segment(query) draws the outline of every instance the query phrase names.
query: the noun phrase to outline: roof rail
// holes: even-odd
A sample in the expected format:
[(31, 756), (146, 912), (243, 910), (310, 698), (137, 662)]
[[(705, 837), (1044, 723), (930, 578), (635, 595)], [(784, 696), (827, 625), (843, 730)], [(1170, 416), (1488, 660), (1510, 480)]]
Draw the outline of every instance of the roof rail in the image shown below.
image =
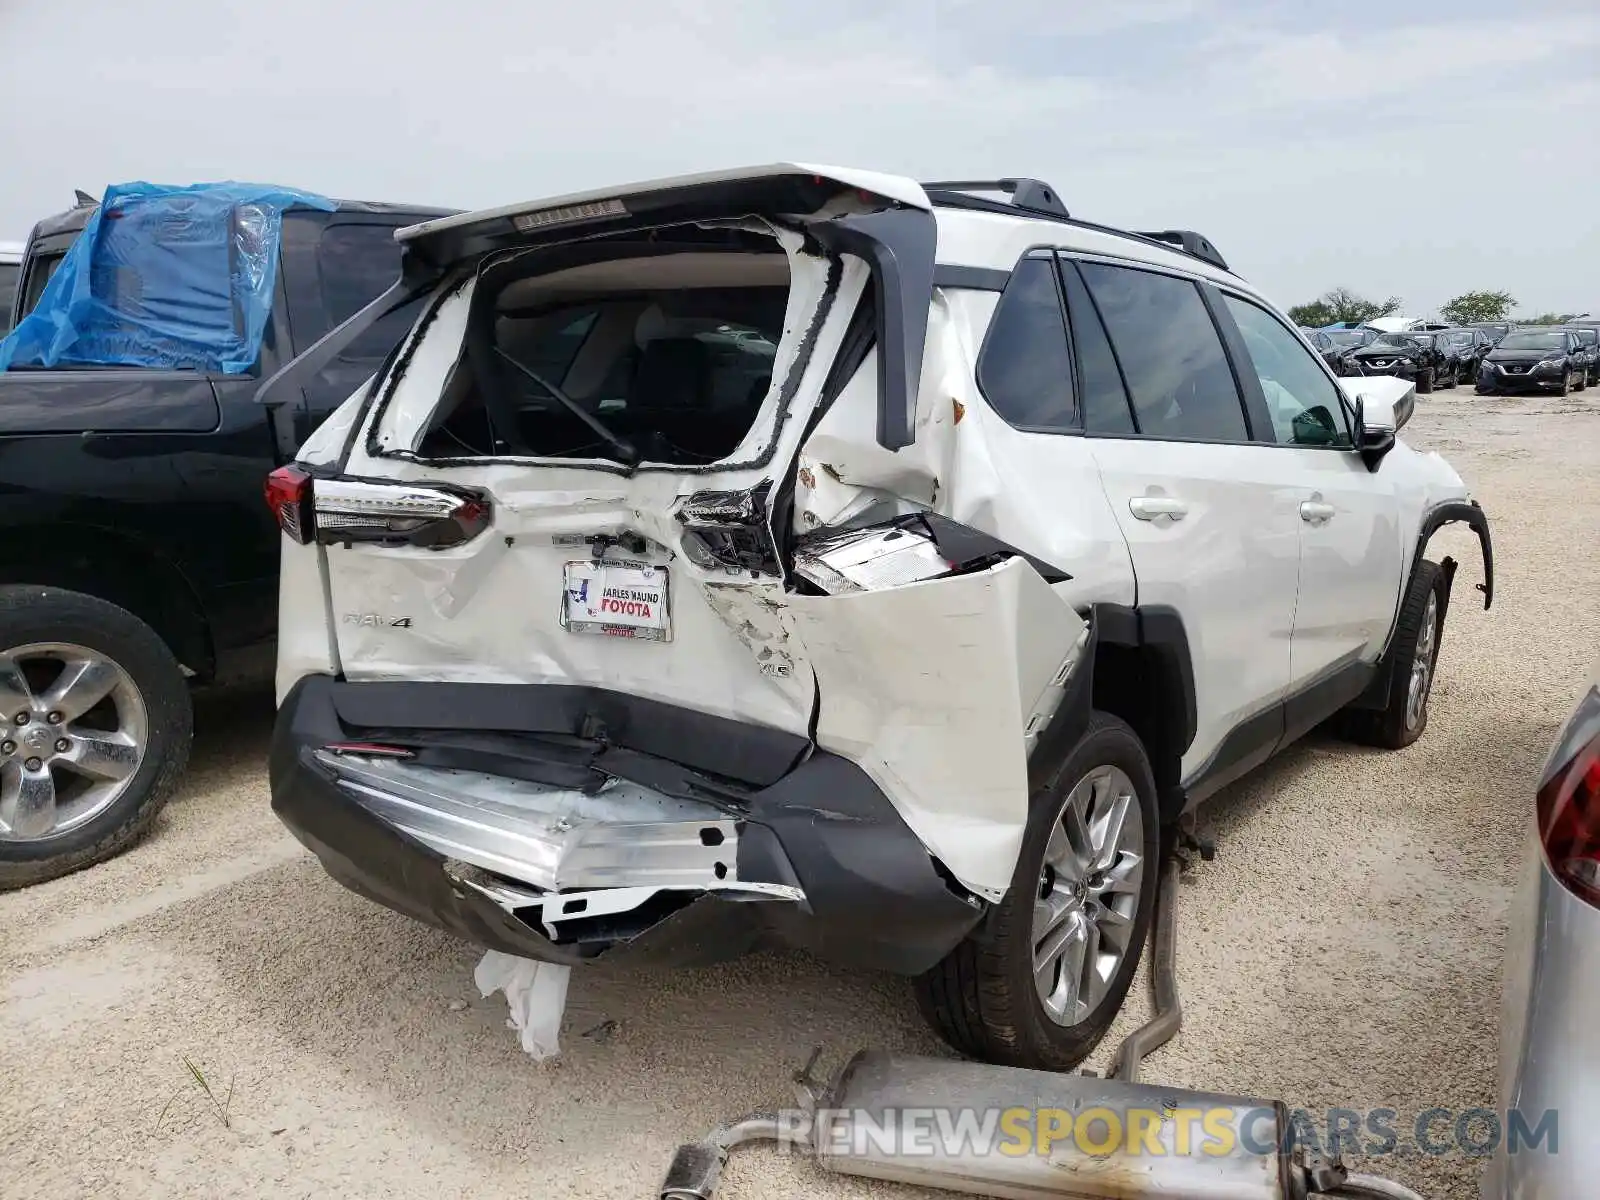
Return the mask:
[(1062, 218), (1070, 218), (1069, 213), (1055, 189), (1041, 180), (1025, 177), (990, 180), (928, 182), (921, 185), (926, 192), (1001, 192), (1008, 196), (1012, 205), (1018, 208)]
[[(1213, 244), (1201, 234), (1188, 230), (1132, 231), (1071, 217), (1055, 190), (1048, 184), (1036, 179), (1019, 177), (1003, 179), (924, 182), (920, 184), (933, 204), (997, 213), (1014, 213), (1065, 222), (1079, 227), (1117, 236), (1134, 238), (1166, 248), (1174, 248), (1231, 274), (1232, 270)], [(971, 194), (1000, 191), (1008, 196), (1009, 203)]]
[(1165, 230), (1163, 231), (1141, 231), (1138, 236), (1179, 246), (1186, 253), (1225, 271), (1231, 270), (1227, 263), (1209, 240), (1200, 234), (1189, 230)]

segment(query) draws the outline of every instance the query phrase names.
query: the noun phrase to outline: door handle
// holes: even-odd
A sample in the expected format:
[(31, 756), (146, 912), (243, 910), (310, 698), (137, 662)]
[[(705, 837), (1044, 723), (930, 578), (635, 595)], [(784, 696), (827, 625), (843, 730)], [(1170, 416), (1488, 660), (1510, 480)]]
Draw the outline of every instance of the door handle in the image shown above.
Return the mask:
[(1303, 520), (1313, 524), (1324, 522), (1332, 518), (1336, 514), (1333, 506), (1324, 502), (1307, 500), (1300, 504), (1300, 513)]
[(1173, 496), (1135, 496), (1129, 500), (1129, 507), (1133, 516), (1141, 520), (1150, 521), (1162, 516), (1168, 516), (1174, 521), (1180, 520), (1188, 513), (1188, 507), (1185, 502)]

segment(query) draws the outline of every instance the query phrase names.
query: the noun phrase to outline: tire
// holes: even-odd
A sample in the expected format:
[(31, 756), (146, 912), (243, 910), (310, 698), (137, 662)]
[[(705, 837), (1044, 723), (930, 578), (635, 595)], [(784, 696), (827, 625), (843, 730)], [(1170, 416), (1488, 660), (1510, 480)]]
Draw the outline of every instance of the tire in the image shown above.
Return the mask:
[[(52, 587), (0, 586), (0, 783), (0, 892), (49, 880), (112, 857), (130, 846), (150, 827), (187, 764), (192, 737), (193, 713), (188, 685), (170, 649), (150, 627), (126, 610), (93, 596)], [(82, 680), (79, 688), (62, 689), (71, 671)], [(20, 807), (24, 784), (35, 804)]]
[(1571, 390), (1571, 373), (1568, 372), (1563, 375), (1559, 390), (1555, 394), (1559, 397), (1564, 398), (1568, 396)]
[[(914, 982), (919, 1009), (932, 1028), (956, 1051), (981, 1061), (1040, 1070), (1069, 1070), (1084, 1060), (1102, 1040), (1127, 995), (1149, 931), (1159, 880), (1159, 811), (1152, 771), (1143, 744), (1126, 722), (1097, 711), (1057, 777), (1060, 782), (1034, 795), (1011, 888), (987, 924)], [(1123, 886), (1099, 892), (1123, 919), (1122, 958), (1095, 982), (1098, 993), (1082, 1010), (1070, 1000), (1063, 1006), (1072, 1024), (1052, 1016), (1035, 981), (1036, 911), (1054, 899), (1060, 916), (1052, 933), (1065, 935), (1079, 929), (1102, 945), (1103, 928), (1093, 922), (1094, 880), (1114, 875)], [(1121, 792), (1126, 784), (1128, 818), (1137, 810), (1141, 824), (1136, 838), (1124, 823), (1122, 846), (1110, 871), (1090, 875), (1090, 901), (1069, 899), (1070, 872), (1049, 867), (1047, 851), (1074, 846), (1062, 820), (1068, 805), (1092, 787), (1088, 826), (1092, 830), (1104, 796)], [(1101, 793), (1090, 781), (1114, 771), (1109, 793)], [(1058, 967), (1071, 968), (1072, 950), (1064, 947)], [(1138, 854), (1139, 878), (1132, 881), (1128, 863)], [(1055, 986), (1057, 997), (1063, 994), (1062, 971)], [(1074, 936), (1064, 946), (1078, 945)]]
[(1587, 389), (1588, 385), (1587, 371), (1577, 373), (1577, 381), (1574, 391), (1581, 393)]
[[(1425, 559), (1418, 561), (1402, 603), (1393, 642), (1393, 684), (1387, 708), (1381, 711), (1350, 710), (1345, 713), (1344, 732), (1351, 740), (1382, 748), (1399, 749), (1413, 744), (1427, 728), (1429, 701), (1440, 647), (1448, 597), (1443, 573), (1436, 563)], [(1420, 677), (1420, 704), (1413, 709), (1412, 696)], [(1425, 667), (1418, 672), (1419, 650), (1426, 653)], [(1431, 631), (1424, 640), (1424, 633), (1431, 621)]]
[(1434, 389), (1434, 373), (1430, 370), (1418, 375), (1416, 382), (1416, 390), (1418, 394), (1426, 394), (1431, 393)]

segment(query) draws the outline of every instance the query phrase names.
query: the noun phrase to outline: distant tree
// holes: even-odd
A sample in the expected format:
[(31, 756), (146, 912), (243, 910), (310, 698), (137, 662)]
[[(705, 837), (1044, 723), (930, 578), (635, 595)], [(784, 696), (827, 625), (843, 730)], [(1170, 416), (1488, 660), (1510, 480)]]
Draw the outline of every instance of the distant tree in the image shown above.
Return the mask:
[(1572, 319), (1575, 314), (1567, 314), (1552, 312), (1547, 312), (1530, 317), (1516, 319), (1515, 323), (1522, 325), (1558, 325), (1563, 324)]
[(1381, 303), (1369, 300), (1344, 287), (1338, 287), (1327, 292), (1313, 301), (1287, 310), (1290, 318), (1299, 324), (1313, 328), (1344, 322), (1362, 324), (1377, 318), (1391, 315), (1400, 309), (1403, 301), (1398, 297), (1391, 297)]
[(1288, 310), (1288, 317), (1299, 326), (1315, 329), (1335, 323), (1337, 319), (1328, 305), (1319, 300), (1292, 307)]
[(1440, 313), (1445, 320), (1457, 325), (1464, 325), (1472, 323), (1504, 320), (1517, 303), (1508, 291), (1472, 291), (1454, 298), (1441, 307)]

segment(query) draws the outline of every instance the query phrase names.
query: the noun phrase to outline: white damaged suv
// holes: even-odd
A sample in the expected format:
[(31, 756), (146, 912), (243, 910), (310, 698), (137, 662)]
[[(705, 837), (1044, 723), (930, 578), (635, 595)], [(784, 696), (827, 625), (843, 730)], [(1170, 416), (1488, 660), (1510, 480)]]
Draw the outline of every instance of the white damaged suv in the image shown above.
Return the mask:
[(1372, 743), (1399, 748), (1421, 734), (1455, 566), (1424, 555), (1441, 523), (1466, 521), (1483, 544), (1485, 606), (1493, 594), (1487, 519), (1447, 463), (1396, 438), (1415, 402), (1411, 385), (1392, 379), (1337, 380), (1297, 330), (1192, 232), (1128, 233), (1079, 220), (1038, 180), (928, 184), (860, 171), (782, 164), (601, 190), (433, 221), (402, 231), (403, 280), (262, 387), (269, 407), (297, 405), (300, 381), (383, 313), (426, 295), (421, 317), (386, 365), (267, 482), (267, 499), (283, 531), (277, 721), (271, 759), (273, 808), (335, 878), (362, 895), (487, 947), (555, 963), (698, 964), (774, 944), (912, 977), (928, 1019), (957, 1050), (996, 1062), (1065, 1069), (1093, 1050), (1125, 996), (1152, 918), (1160, 856), (1193, 806), (1327, 718)]

